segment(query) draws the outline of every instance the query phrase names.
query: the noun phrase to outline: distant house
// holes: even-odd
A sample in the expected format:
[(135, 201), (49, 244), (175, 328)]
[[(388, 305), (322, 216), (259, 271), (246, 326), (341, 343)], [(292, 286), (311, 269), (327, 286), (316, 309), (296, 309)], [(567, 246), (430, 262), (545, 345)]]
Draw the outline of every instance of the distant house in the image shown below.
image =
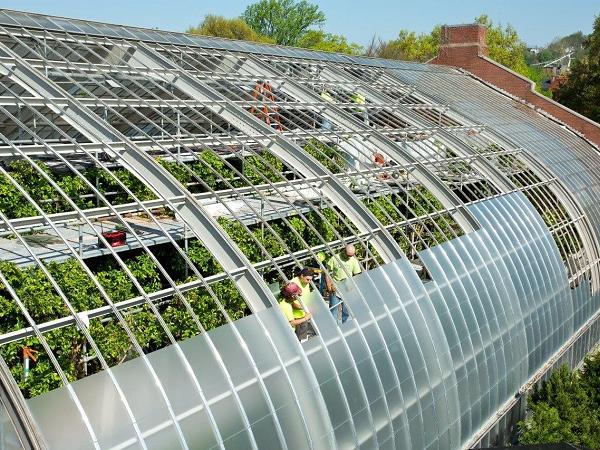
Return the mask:
[(556, 76), (563, 75), (569, 72), (572, 59), (574, 52), (573, 50), (569, 49), (569, 51), (562, 56), (554, 60), (543, 63), (543, 68), (546, 73), (551, 76)]
[(568, 48), (566, 53), (562, 56), (554, 60), (543, 63), (541, 64), (545, 74), (549, 77), (542, 85), (544, 89), (552, 91), (556, 90), (560, 85), (566, 81), (570, 69), (572, 58), (575, 52), (572, 48)]

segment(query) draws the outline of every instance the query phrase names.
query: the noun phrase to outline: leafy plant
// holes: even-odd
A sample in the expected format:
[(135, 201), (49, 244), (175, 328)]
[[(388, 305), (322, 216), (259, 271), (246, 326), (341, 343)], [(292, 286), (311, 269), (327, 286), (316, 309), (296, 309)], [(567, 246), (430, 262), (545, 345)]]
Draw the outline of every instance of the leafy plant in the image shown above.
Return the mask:
[(314, 157), (332, 173), (339, 173), (343, 171), (346, 166), (346, 162), (342, 153), (333, 145), (326, 144), (316, 139), (310, 138), (304, 146), (305, 151)]
[(257, 32), (274, 40), (276, 44), (296, 46), (309, 28), (323, 24), (325, 20), (325, 16), (318, 6), (305, 0), (261, 0), (248, 6), (242, 15), (242, 19), (253, 29)]
[(600, 448), (600, 406), (597, 388), (600, 377), (600, 366), (597, 355), (586, 358), (582, 371), (570, 371), (565, 364), (553, 372), (548, 380), (543, 383), (541, 387), (536, 387), (528, 399), (529, 417), (518, 425), (521, 431), (520, 442), (525, 444), (552, 443), (566, 442), (594, 449)]
[(285, 180), (282, 174), (283, 170), (283, 163), (275, 156), (265, 150), (260, 152), (256, 155), (247, 156), (243, 162), (243, 175), (253, 184), (262, 184), (266, 183), (265, 179), (272, 182), (277, 182)]

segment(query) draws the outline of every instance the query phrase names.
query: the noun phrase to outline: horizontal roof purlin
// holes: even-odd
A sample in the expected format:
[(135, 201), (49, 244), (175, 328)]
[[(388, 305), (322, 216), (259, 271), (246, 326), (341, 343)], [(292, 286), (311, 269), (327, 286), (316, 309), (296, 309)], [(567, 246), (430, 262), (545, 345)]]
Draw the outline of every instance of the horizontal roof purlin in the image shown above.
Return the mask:
[(420, 63), (359, 56), (354, 56), (337, 53), (312, 50), (228, 39), (149, 29), (90, 21), (78, 19), (73, 19), (5, 9), (0, 9), (0, 25), (11, 27), (23, 27), (96, 36), (103, 36), (157, 43), (192, 46), (270, 55), (275, 56), (303, 58), (331, 62), (350, 63), (394, 69), (407, 69), (420, 71), (447, 72), (449, 68)]

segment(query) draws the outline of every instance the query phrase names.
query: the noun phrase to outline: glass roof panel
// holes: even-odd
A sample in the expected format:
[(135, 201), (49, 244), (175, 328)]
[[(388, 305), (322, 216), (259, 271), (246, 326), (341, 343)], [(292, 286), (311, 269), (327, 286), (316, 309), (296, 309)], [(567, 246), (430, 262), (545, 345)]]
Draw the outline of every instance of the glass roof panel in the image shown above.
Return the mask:
[[(388, 61), (1, 10), (5, 55), (17, 69), (0, 76), (0, 352), (26, 405), (50, 442), (62, 448), (70, 437), (58, 421), (73, 421), (79, 442), (94, 442), (101, 446), (152, 446), (161, 439), (168, 447), (209, 445), (302, 447), (326, 440), (325, 447), (374, 446), (385, 433), (397, 447), (446, 447), (444, 438), (429, 430), (435, 422), (459, 448), (600, 305), (588, 306), (597, 296), (600, 179), (597, 153), (590, 145), (534, 111), (453, 69), (409, 62)], [(407, 422), (406, 442), (400, 442), (395, 413)], [(285, 302), (291, 282), (298, 284), (298, 300)], [(48, 405), (64, 406), (66, 414), (54, 418)], [(478, 384), (477, 398), (469, 399), (468, 385)], [(104, 405), (115, 409), (108, 424)], [(571, 307), (571, 295), (577, 295), (577, 312)], [(463, 418), (465, 428), (448, 418)], [(400, 399), (411, 397), (409, 410)], [(546, 339), (539, 330), (554, 330)]]

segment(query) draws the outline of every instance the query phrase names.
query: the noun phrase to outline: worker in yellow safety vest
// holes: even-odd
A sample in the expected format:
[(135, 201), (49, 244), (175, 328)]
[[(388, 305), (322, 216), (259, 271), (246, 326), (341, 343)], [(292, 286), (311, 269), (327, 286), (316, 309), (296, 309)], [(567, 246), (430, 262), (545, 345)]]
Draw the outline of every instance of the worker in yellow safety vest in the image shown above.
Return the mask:
[(302, 289), (295, 283), (290, 282), (284, 285), (280, 292), (279, 303), (280, 309), (288, 321), (290, 325), (294, 330), (299, 340), (305, 340), (309, 329), (309, 321), (311, 317), (311, 312), (305, 311), (299, 301), (299, 298), (302, 293)]
[[(355, 255), (356, 251), (354, 245), (348, 243), (342, 252), (329, 258), (326, 265), (330, 275), (334, 282), (340, 282), (348, 278), (361, 273), (361, 269), (360, 264)], [(341, 304), (342, 315), (341, 319), (343, 323), (349, 319), (349, 314), (346, 305), (334, 289), (330, 295), (329, 302), (330, 309), (332, 314), (337, 321), (339, 305)]]
[[(325, 102), (329, 103), (333, 103), (335, 101), (334, 100), (331, 94), (327, 88), (328, 87), (324, 87), (320, 94), (320, 96)], [(321, 124), (321, 128), (327, 130), (331, 130), (332, 126), (331, 122), (326, 118), (324, 117), (323, 116)]]
[(351, 97), (352, 102), (356, 104), (355, 111), (361, 114), (366, 125), (369, 125), (368, 112), (366, 106), (366, 99), (364, 95), (359, 92), (354, 92)]

